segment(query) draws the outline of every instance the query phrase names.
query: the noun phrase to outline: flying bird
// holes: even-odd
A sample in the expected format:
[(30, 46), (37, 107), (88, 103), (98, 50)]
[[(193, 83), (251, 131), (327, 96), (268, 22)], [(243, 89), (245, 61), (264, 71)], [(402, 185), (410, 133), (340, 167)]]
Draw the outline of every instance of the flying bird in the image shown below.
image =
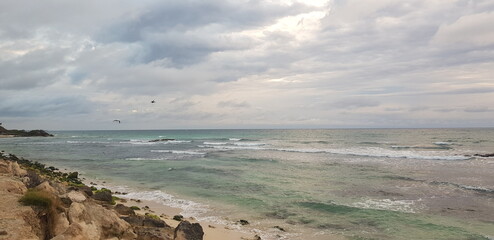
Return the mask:
[(113, 122), (116, 122), (120, 124), (122, 122), (119, 120), (113, 120)]
[(151, 103), (155, 103), (157, 101), (153, 100), (152, 99)]

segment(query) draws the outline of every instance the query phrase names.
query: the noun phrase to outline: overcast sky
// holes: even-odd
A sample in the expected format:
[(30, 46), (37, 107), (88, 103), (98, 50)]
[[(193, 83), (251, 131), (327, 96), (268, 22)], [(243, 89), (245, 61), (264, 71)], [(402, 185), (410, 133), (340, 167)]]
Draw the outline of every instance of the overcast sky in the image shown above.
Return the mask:
[(59, 130), (72, 129), (291, 128), (402, 127), (494, 127), (494, 1), (490, 0), (298, 0), (104, 0), (69, 1), (65, 0), (1, 0), (0, 5), (0, 120), (6, 128)]

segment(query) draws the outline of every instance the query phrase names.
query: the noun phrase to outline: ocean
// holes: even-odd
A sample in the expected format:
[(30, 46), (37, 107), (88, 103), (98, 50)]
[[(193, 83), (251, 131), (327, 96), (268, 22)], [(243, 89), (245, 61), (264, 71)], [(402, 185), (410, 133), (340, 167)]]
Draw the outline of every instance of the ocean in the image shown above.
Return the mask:
[(129, 193), (122, 197), (152, 200), (164, 205), (181, 208), (183, 216), (236, 226), (235, 221), (246, 219), (250, 225), (238, 227), (241, 231), (254, 231), (264, 239), (335, 239), (335, 235), (344, 239), (494, 239), (494, 158), (474, 155), (494, 153), (494, 128), (483, 129), (375, 129), (207, 130), (49, 131), (55, 137), (41, 138), (0, 138), (0, 150), (62, 169), (77, 171), (84, 177), (113, 190)]

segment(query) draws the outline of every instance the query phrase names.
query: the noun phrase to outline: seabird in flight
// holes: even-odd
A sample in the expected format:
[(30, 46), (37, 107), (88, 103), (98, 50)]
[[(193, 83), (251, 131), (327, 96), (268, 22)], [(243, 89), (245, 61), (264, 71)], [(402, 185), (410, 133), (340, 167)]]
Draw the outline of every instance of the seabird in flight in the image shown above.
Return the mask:
[(151, 103), (155, 103), (155, 100), (152, 100)]
[(121, 121), (119, 120), (113, 120), (113, 122), (118, 122), (120, 125)]

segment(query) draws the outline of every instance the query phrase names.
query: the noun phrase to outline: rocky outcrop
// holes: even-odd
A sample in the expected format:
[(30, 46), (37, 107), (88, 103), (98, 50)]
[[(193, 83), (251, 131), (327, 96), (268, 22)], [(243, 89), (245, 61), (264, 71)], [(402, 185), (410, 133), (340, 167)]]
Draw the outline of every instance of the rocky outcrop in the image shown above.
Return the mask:
[(93, 199), (105, 202), (112, 202), (112, 195), (110, 190), (103, 190), (96, 192), (92, 197)]
[[(204, 233), (201, 226), (197, 223), (181, 222), (176, 229), (167, 224), (157, 216), (151, 214), (141, 215), (136, 214), (132, 209), (121, 204), (113, 206), (107, 200), (112, 198), (110, 190), (99, 190), (92, 196), (87, 193), (88, 189), (84, 186), (69, 186), (72, 182), (60, 182), (48, 179), (58, 174), (42, 175), (31, 167), (37, 165), (31, 165), (27, 171), (14, 160), (2, 160), (0, 155), (0, 228), (1, 232), (0, 239), (42, 239), (63, 240), (67, 239), (84, 240), (105, 239), (135, 240), (202, 240)], [(24, 199), (22, 202), (31, 204), (31, 206), (22, 205), (19, 199)], [(36, 201), (44, 200), (43, 204), (36, 204)], [(31, 198), (28, 202), (25, 198), (30, 194)], [(35, 181), (28, 179), (32, 177), (36, 178)], [(103, 200), (95, 200), (102, 196)], [(15, 156), (11, 158), (20, 160)]]
[(12, 178), (12, 172), (6, 172), (5, 163), (0, 163), (0, 213), (3, 217), (0, 217), (0, 229), (2, 232), (0, 239), (17, 239), (38, 240), (42, 235), (37, 213), (30, 207), (21, 205), (18, 201), (21, 196), (27, 191), (27, 189), (20, 179)]
[(68, 210), (68, 219), (70, 223), (68, 230), (71, 230), (70, 225), (75, 225), (74, 228), (79, 234), (89, 239), (130, 239), (134, 239), (138, 236), (134, 232), (130, 224), (119, 218), (115, 212), (107, 209), (98, 204), (96, 204), (90, 201), (85, 201), (81, 203), (73, 202)]
[(13, 130), (9, 130), (1, 126), (0, 127), (0, 135), (8, 135), (18, 137), (31, 137), (35, 136), (46, 137), (52, 136), (54, 135), (50, 134), (43, 130), (33, 130), (29, 131), (12, 129)]

